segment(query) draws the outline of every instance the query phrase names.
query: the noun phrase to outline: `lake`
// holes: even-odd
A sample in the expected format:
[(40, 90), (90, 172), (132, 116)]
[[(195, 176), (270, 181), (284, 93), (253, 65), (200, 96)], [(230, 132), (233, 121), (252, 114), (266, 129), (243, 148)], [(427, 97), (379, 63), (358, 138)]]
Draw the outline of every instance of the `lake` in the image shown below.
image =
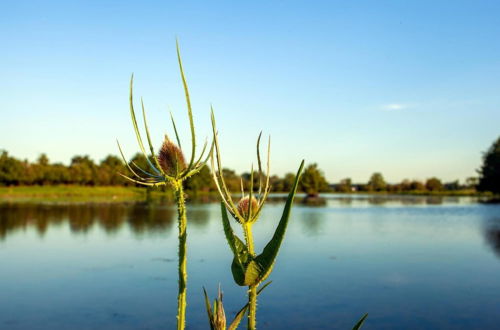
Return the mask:
[[(498, 329), (500, 325), (500, 205), (480, 204), (473, 198), (347, 195), (325, 195), (326, 205), (318, 207), (295, 204), (288, 231), (270, 279), (273, 283), (258, 297), (257, 327), (265, 329), (350, 329), (364, 313), (370, 313), (363, 329)], [(177, 268), (177, 231), (175, 206), (161, 203), (82, 203), (76, 204), (0, 202), (0, 329), (175, 329), (176, 320)], [(187, 322), (189, 329), (209, 329), (202, 293), (203, 285), (214, 299), (219, 282), (223, 290), (226, 315), (230, 318), (246, 303), (246, 290), (233, 282), (230, 270), (232, 255), (226, 243), (220, 219), (220, 206), (216, 203), (191, 203), (188, 212), (188, 299)], [(268, 203), (255, 227), (256, 249), (260, 251), (272, 235), (281, 215), (284, 202), (276, 195), (274, 202)], [(247, 328), (245, 320), (240, 328)]]

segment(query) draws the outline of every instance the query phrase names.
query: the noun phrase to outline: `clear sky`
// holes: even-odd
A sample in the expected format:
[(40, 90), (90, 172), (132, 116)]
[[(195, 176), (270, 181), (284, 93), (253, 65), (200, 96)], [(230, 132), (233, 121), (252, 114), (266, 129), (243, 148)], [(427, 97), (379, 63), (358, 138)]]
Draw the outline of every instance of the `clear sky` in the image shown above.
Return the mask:
[[(319, 164), (329, 180), (335, 182), (347, 176), (364, 183), (374, 171), (381, 171), (390, 183), (406, 178), (424, 179), (435, 175), (445, 180), (462, 179), (474, 175), (481, 162), (481, 155), (500, 134), (500, 1), (382, 1), (226, 1), (5, 1), (0, 4), (0, 94), (0, 147), (17, 157), (33, 160), (44, 151), (51, 160), (67, 163), (74, 154), (88, 154), (97, 161), (109, 153), (118, 154), (114, 139), (119, 138), (129, 156), (138, 150), (128, 112), (128, 85), (131, 72), (135, 73), (136, 99), (143, 95), (157, 148), (165, 132), (172, 133), (167, 111), (170, 106), (184, 133), (187, 128), (184, 99), (175, 54), (175, 37), (179, 38), (201, 143), (209, 133), (209, 105), (213, 104), (217, 116), (224, 165), (240, 172), (247, 170), (255, 159), (255, 140), (260, 130), (272, 136), (272, 172), (278, 174), (295, 171), (301, 159)], [(187, 147), (189, 135), (182, 133)]]

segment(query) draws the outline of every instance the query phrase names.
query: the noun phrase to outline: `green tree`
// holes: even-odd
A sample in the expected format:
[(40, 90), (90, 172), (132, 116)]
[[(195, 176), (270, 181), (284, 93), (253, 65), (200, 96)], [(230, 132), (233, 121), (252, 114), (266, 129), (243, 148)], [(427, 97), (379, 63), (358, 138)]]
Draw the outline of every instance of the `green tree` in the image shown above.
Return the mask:
[(51, 172), (50, 163), (49, 159), (45, 153), (42, 153), (38, 158), (35, 164), (31, 165), (32, 169), (33, 169), (34, 179), (34, 183), (40, 185), (51, 184), (50, 180)]
[(416, 180), (412, 180), (410, 184), (410, 190), (415, 191), (421, 191), (425, 190), (425, 185), (421, 182)]
[[(290, 191), (293, 186), (295, 175), (294, 173), (286, 173), (282, 180), (282, 184), (283, 188), (282, 190), (283, 192), (287, 192)], [(300, 187), (299, 189), (301, 189)]]
[(368, 190), (371, 191), (385, 191), (387, 186), (387, 185), (381, 173), (379, 172), (375, 172), (377, 173), (373, 173), (367, 185)]
[(479, 180), (478, 189), (480, 191), (489, 191), (499, 195), (500, 191), (500, 136), (493, 143), (488, 150), (483, 156), (483, 163), (479, 171), (478, 170), (480, 176)]
[(7, 151), (2, 151), (0, 155), (0, 183), (7, 185), (18, 185), (22, 183), (26, 172), (26, 167), (22, 162), (15, 158), (8, 155)]
[(352, 182), (351, 178), (344, 178), (346, 179), (342, 179), (339, 184), (337, 190), (340, 192), (352, 192)]
[(237, 175), (235, 171), (227, 168), (223, 168), (222, 172), (225, 179), (226, 184), (229, 191), (233, 192), (237, 192), (241, 191), (241, 180), (240, 176)]
[(99, 167), (97, 173), (97, 184), (102, 185), (116, 185), (123, 184), (125, 180), (118, 174), (120, 173), (125, 174), (125, 167), (121, 159), (113, 155), (109, 155), (100, 162)]
[(476, 189), (479, 182), (479, 178), (477, 177), (468, 177), (465, 182), (465, 187), (469, 189)]
[(276, 175), (274, 175), (270, 177), (270, 183), (272, 191), (273, 192), (281, 192), (285, 191), (284, 188), (284, 180)]
[(185, 182), (185, 189), (193, 193), (196, 193), (202, 191), (206, 192), (216, 190), (213, 180), (211, 172), (208, 166), (204, 166), (198, 173), (197, 175), (189, 177)]
[(443, 186), (442, 181), (435, 177), (428, 179), (425, 184), (425, 188), (430, 191), (439, 191), (443, 190)]
[(307, 166), (304, 171), (301, 179), (300, 186), (300, 190), (304, 192), (309, 196), (317, 196), (321, 192), (329, 191), (329, 186), (323, 173), (318, 167), (319, 166), (315, 163)]
[(86, 156), (74, 156), (71, 161), (70, 170), (71, 177), (74, 184), (75, 183), (85, 185), (95, 185), (97, 181), (97, 167), (93, 161), (89, 156), (85, 155)]

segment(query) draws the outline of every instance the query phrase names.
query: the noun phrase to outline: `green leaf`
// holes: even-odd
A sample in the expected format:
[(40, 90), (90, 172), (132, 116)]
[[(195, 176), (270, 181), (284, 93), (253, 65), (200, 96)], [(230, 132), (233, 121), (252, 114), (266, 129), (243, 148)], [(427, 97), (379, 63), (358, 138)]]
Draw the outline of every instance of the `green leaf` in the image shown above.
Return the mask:
[(162, 174), (162, 175), (167, 176), (165, 172), (163, 170), (155, 153), (155, 151), (152, 142), (147, 122), (146, 114), (144, 104), (142, 97), (141, 98), (141, 103), (143, 118), (146, 134), (149, 147), (150, 148), (151, 156), (155, 162), (156, 168), (158, 168)]
[(178, 61), (179, 66), (183, 85), (184, 89), (188, 112), (189, 121), (191, 133), (192, 145), (191, 159), (187, 168), (189, 172), (192, 169), (194, 161), (196, 148), (196, 141), (195, 134), (194, 123), (190, 98), (187, 84), (184, 72), (181, 58), (180, 49), (178, 41), (176, 41), (176, 45)]
[(229, 324), (228, 330), (236, 330), (238, 326), (246, 312), (248, 308), (248, 304), (246, 304), (236, 315), (234, 319), (230, 325)]
[[(236, 330), (241, 320), (245, 314), (247, 310), (249, 305), (248, 306), (248, 302), (236, 315), (232, 323), (229, 325), (228, 330)], [(257, 295), (259, 295), (266, 287), (272, 283), (272, 281), (270, 281), (262, 286), (257, 292)]]
[(209, 322), (211, 330), (214, 330), (213, 323), (213, 317), (210, 302), (206, 291), (204, 287), (203, 287), (205, 302), (205, 304), (209, 320)]
[(159, 169), (156, 168), (151, 162), (145, 150), (145, 149), (139, 130), (137, 120), (135, 114), (133, 103), (133, 79), (134, 77), (132, 73), (130, 84), (130, 96), (129, 94), (130, 111), (131, 117), (139, 146), (149, 165), (153, 170), (155, 172), (159, 175), (163, 175), (162, 174)]
[(227, 215), (227, 211), (224, 203), (222, 201), (221, 203), (222, 221), (225, 235), (229, 246), (232, 251), (234, 256), (231, 268), (234, 280), (238, 285), (243, 286), (245, 285), (245, 266), (248, 261), (249, 255), (247, 248), (243, 242), (235, 235), (232, 229)]
[(224, 232), (229, 245), (234, 255), (238, 262), (242, 265), (247, 262), (248, 256), (248, 250), (245, 244), (234, 233), (231, 227), (228, 216), (227, 217), (227, 212), (225, 204), (221, 201), (221, 208), (223, 224)]
[(261, 271), (259, 281), (265, 280), (271, 271), (280, 247), (285, 235), (290, 215), (293, 202), (304, 165), (304, 161), (302, 161), (297, 173), (295, 179), (292, 189), (289, 194), (285, 205), (283, 213), (277, 228), (271, 240), (265, 247), (262, 253), (254, 259), (259, 264)]
[(259, 294), (268, 286), (273, 282), (271, 281), (270, 281), (266, 283), (257, 291), (257, 295), (261, 295)]
[(259, 282), (260, 276), (261, 278), (262, 269), (259, 265), (255, 260), (251, 260), (246, 266), (245, 270), (244, 285), (247, 286), (258, 284)]
[(353, 328), (353, 330), (359, 330), (362, 326), (364, 322), (368, 315), (368, 313), (366, 313), (356, 324)]
[(180, 149), (182, 150), (181, 143), (176, 126), (173, 116), (172, 112), (170, 112), (170, 116), (171, 120), (174, 130), (176, 138), (179, 148)]

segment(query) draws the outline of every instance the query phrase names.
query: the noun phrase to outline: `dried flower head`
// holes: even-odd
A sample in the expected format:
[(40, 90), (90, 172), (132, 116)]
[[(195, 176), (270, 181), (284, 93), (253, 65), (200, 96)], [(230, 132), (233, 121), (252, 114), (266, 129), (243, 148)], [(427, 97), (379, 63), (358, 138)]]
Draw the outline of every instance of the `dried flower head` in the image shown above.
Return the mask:
[(171, 176), (176, 176), (186, 169), (186, 163), (182, 152), (179, 147), (167, 138), (166, 138), (159, 152), (158, 159), (160, 165), (163, 171), (167, 174)]
[(250, 218), (249, 217), (249, 205), (250, 207), (250, 214), (255, 215), (258, 210), (259, 207), (258, 202), (256, 198), (252, 196), (251, 202), (249, 196), (244, 196), (238, 203), (237, 208), (238, 206), (238, 212), (246, 219)]

